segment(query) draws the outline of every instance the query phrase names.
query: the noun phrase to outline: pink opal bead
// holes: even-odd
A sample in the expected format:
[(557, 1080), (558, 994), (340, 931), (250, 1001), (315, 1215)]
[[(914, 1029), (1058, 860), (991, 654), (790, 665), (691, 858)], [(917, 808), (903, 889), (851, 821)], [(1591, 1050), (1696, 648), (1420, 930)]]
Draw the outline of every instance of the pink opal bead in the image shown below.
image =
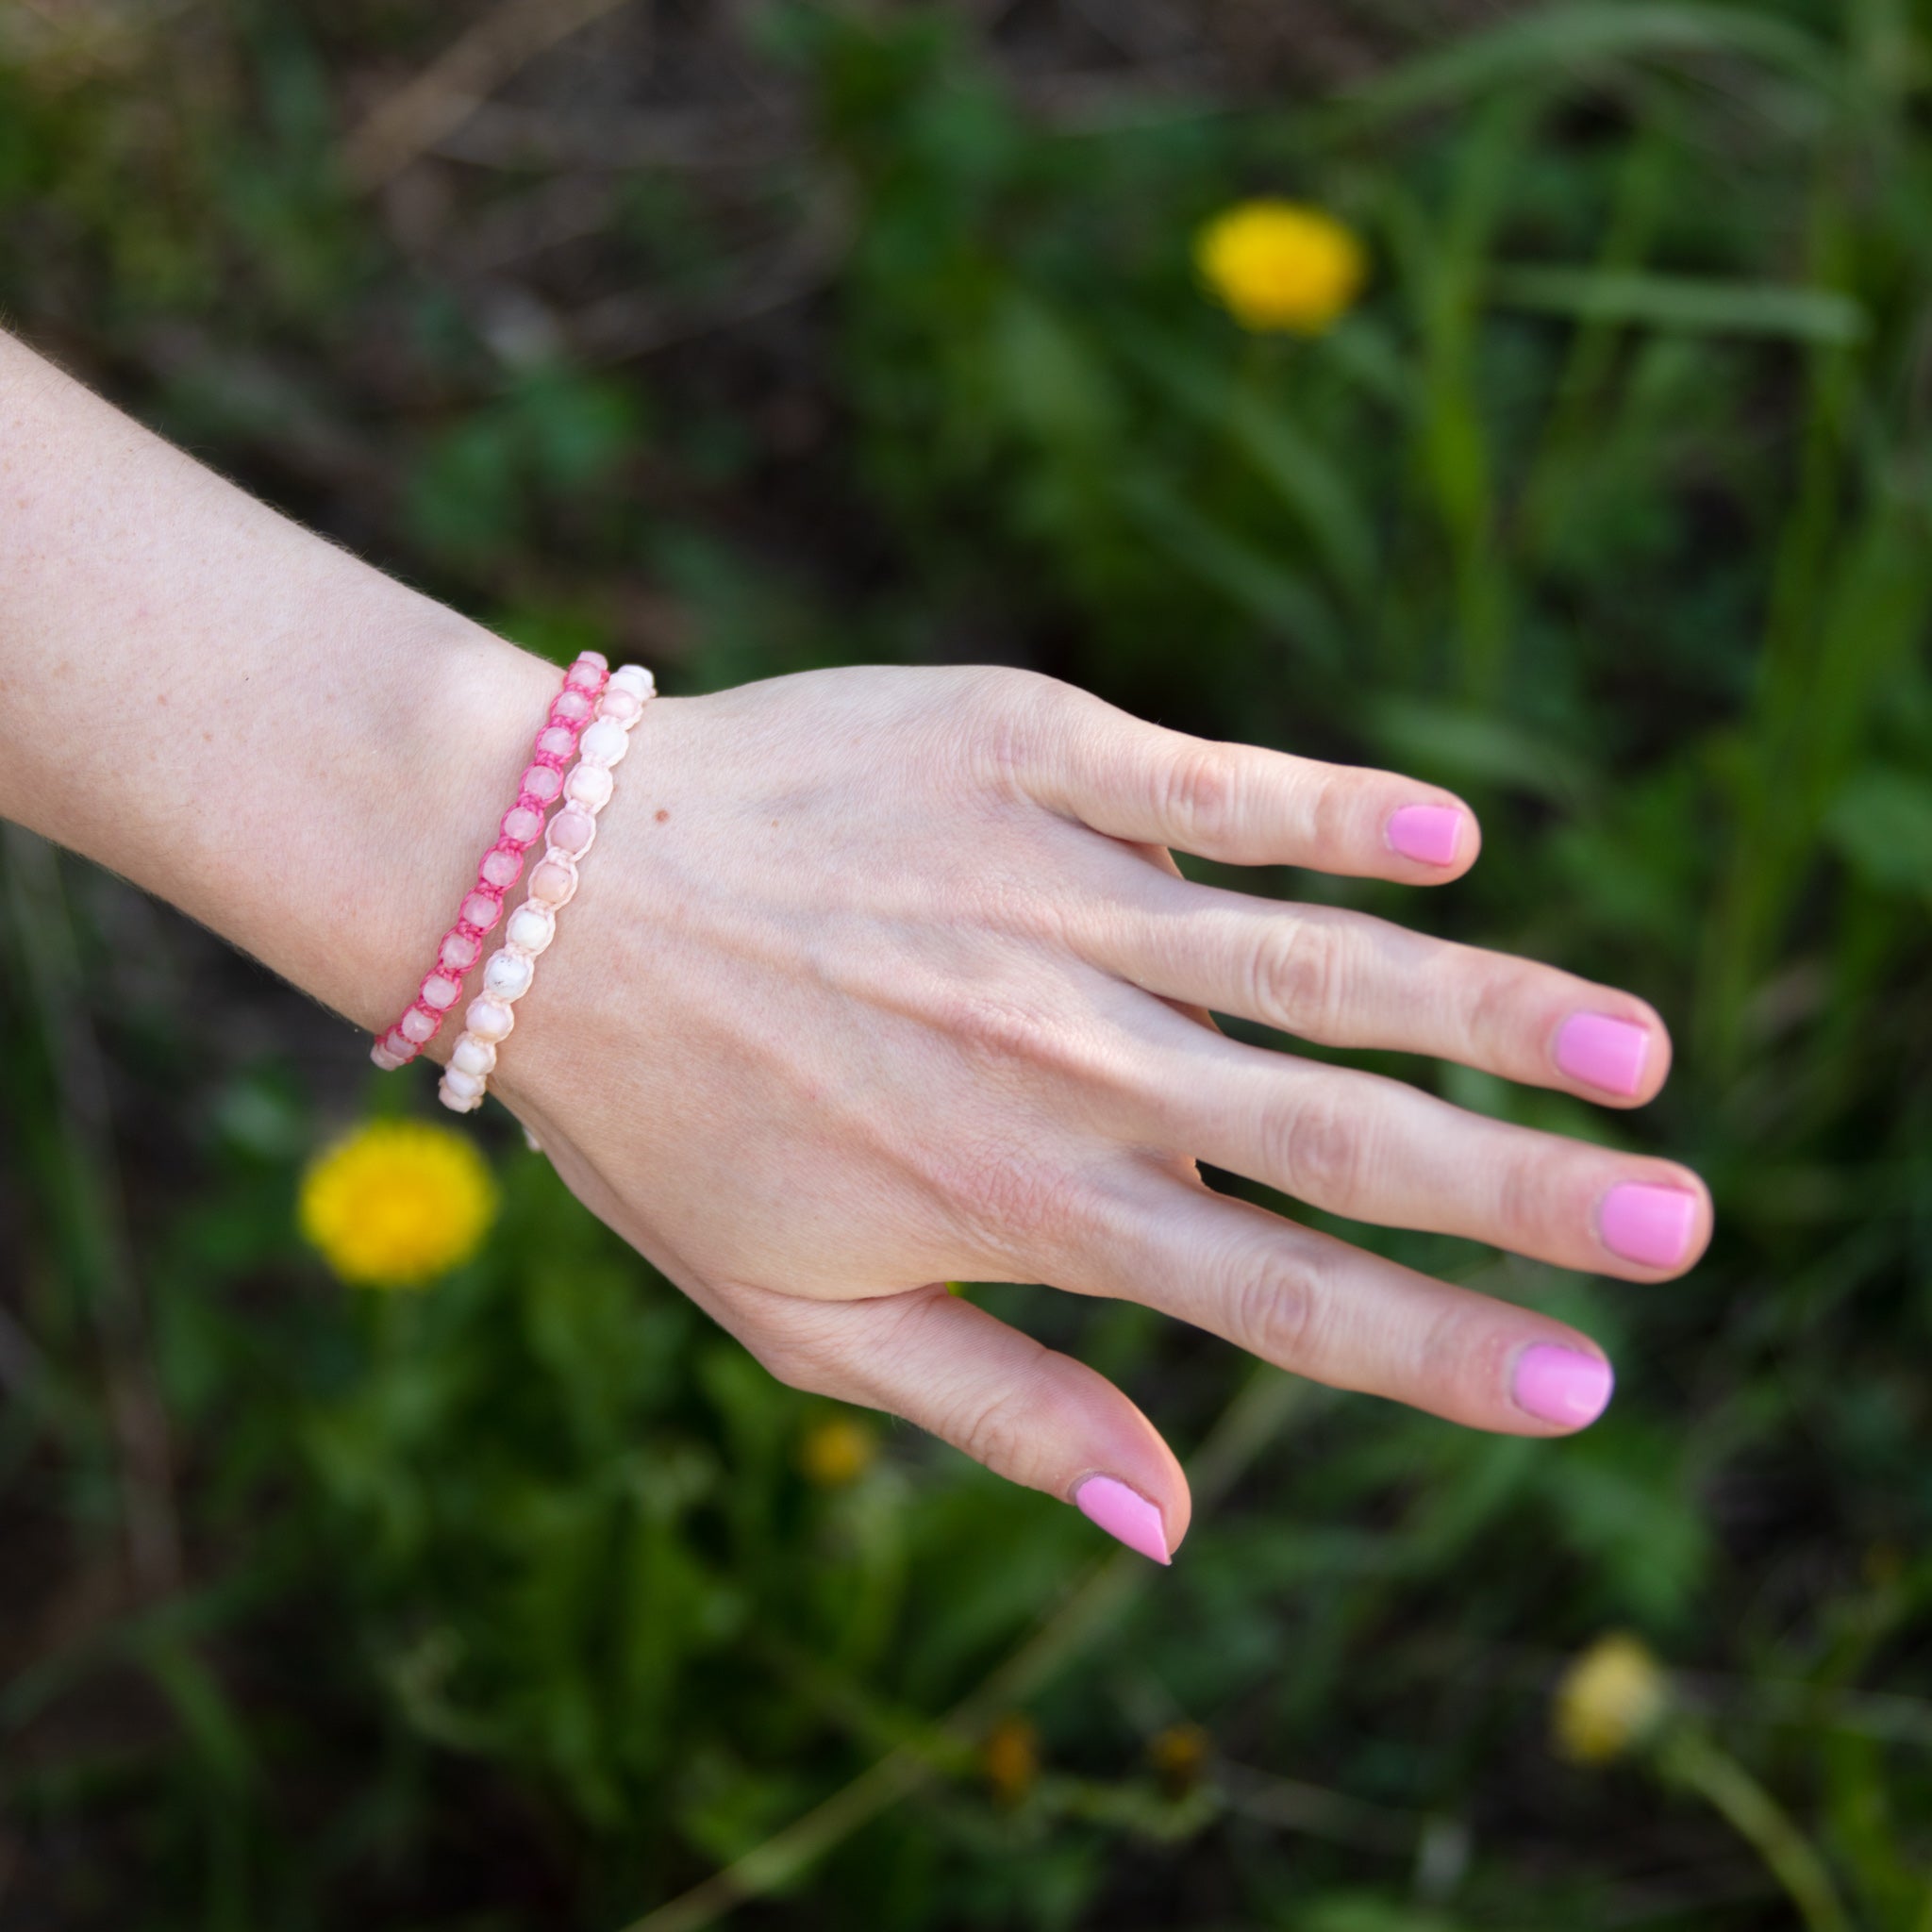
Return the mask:
[(498, 999), (486, 996), (473, 1002), (465, 1014), (465, 1028), (479, 1040), (493, 1043), (507, 1037), (514, 1025), (514, 1014), (510, 1006)]
[(493, 956), (485, 970), (483, 984), (488, 994), (506, 1002), (515, 1002), (528, 991), (534, 976), (534, 962), (530, 958), (506, 948)]
[(434, 1037), (439, 1025), (438, 1016), (413, 1005), (399, 1020), (396, 1030), (412, 1044), (419, 1046)]
[(445, 936), (438, 954), (438, 964), (446, 974), (461, 974), (475, 963), (481, 949), (479, 941), (461, 932), (454, 930)]
[(550, 765), (531, 764), (522, 774), (521, 792), (547, 806), (557, 798), (564, 784), (561, 774)]
[(505, 890), (515, 883), (522, 874), (524, 863), (523, 853), (498, 844), (486, 855), (479, 868), (479, 876), (485, 884)]
[(532, 879), (532, 902), (527, 903), (513, 915), (506, 929), (506, 943), (519, 952), (534, 957), (541, 954), (554, 940), (556, 925), (555, 914), (544, 904), (534, 902), (535, 883)]
[(459, 910), (459, 922), (473, 927), (480, 934), (486, 934), (493, 929), (502, 915), (502, 894), (473, 890), (465, 898)]
[(573, 807), (562, 811), (552, 821), (549, 831), (549, 841), (552, 849), (574, 858), (581, 858), (589, 849), (594, 839), (596, 828), (594, 818), (589, 813)]
[(583, 732), (579, 746), (580, 755), (586, 765), (592, 767), (611, 767), (621, 761), (628, 748), (629, 739), (624, 725), (612, 716), (601, 715)]
[(452, 1069), (485, 1077), (495, 1068), (497, 1056), (495, 1046), (468, 1033), (460, 1037), (452, 1054), (450, 1064)]
[(526, 847), (535, 841), (541, 832), (544, 814), (537, 805), (519, 803), (504, 815), (500, 828), (503, 840)]
[(586, 811), (594, 813), (608, 804), (613, 792), (614, 781), (611, 772), (603, 766), (579, 763), (573, 771), (565, 786), (565, 796), (575, 805), (584, 808)]
[(567, 858), (546, 857), (532, 874), (529, 891), (529, 902), (555, 908), (567, 904), (576, 889), (577, 876), (575, 867)]

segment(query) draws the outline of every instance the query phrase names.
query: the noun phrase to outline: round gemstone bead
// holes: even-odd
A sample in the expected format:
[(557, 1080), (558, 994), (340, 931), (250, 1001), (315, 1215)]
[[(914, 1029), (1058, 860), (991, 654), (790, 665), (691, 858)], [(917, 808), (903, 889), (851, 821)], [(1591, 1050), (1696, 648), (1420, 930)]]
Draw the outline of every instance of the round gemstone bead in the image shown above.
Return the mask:
[(441, 1014), (454, 1005), (461, 991), (459, 980), (444, 973), (433, 973), (425, 977), (419, 991), (419, 998), (423, 1004)]
[(500, 1000), (486, 996), (472, 1002), (465, 1015), (465, 1027), (480, 1040), (493, 1043), (507, 1037), (514, 1025), (514, 1016), (511, 1007)]
[(532, 764), (524, 772), (521, 783), (521, 792), (545, 805), (557, 799), (563, 783), (561, 775), (556, 768), (547, 765)]
[(565, 680), (568, 687), (592, 692), (599, 691), (605, 681), (605, 667), (601, 662), (593, 663), (581, 657), (571, 668)]
[(592, 766), (611, 767), (620, 762), (628, 747), (628, 735), (622, 724), (613, 718), (601, 717), (586, 729), (580, 741), (580, 752), (585, 762)]
[(439, 950), (438, 964), (446, 974), (460, 974), (474, 965), (480, 953), (480, 941), (458, 929), (446, 934)]
[(480, 1099), (485, 1090), (484, 1078), (478, 1074), (457, 1069), (453, 1064), (443, 1074), (441, 1085), (459, 1099), (473, 1102)]
[[(532, 957), (541, 955), (555, 937), (556, 924), (554, 913), (541, 903), (526, 903), (511, 918), (506, 929), (506, 942), (520, 952)], [(535, 882), (533, 877), (532, 888), (533, 902), (535, 897)]]
[(587, 649), (578, 654), (577, 663), (591, 665), (600, 672), (608, 671), (608, 658), (602, 653), (594, 650)]
[(641, 700), (646, 700), (655, 694), (655, 682), (651, 673), (642, 666), (627, 664), (610, 674), (608, 689), (628, 690)]
[(495, 1067), (497, 1055), (493, 1044), (466, 1033), (458, 1041), (452, 1054), (450, 1064), (451, 1069), (477, 1076), (487, 1076)]
[(480, 934), (486, 934), (492, 929), (502, 915), (502, 893), (473, 890), (465, 898), (459, 909), (459, 923), (474, 928)]
[(542, 829), (543, 812), (536, 804), (520, 802), (506, 813), (500, 826), (502, 837), (507, 841), (527, 847), (537, 839)]
[(437, 1016), (414, 1005), (398, 1021), (396, 1029), (410, 1043), (420, 1046), (433, 1037), (438, 1028), (439, 1021)]
[(529, 902), (553, 908), (565, 905), (574, 894), (577, 882), (575, 868), (568, 858), (547, 857), (532, 874), (529, 891)]
[(615, 720), (620, 725), (634, 723), (642, 713), (642, 701), (636, 692), (627, 688), (614, 686), (607, 689), (600, 702), (600, 714), (603, 719)]
[(404, 1058), (390, 1047), (386, 1037), (375, 1043), (370, 1056), (371, 1059), (377, 1068), (386, 1072), (398, 1070), (405, 1063)]
[(608, 801), (614, 790), (614, 780), (608, 769), (600, 765), (580, 764), (573, 772), (565, 786), (566, 796), (574, 804), (593, 812), (602, 808)]
[(485, 970), (483, 984), (488, 994), (508, 1002), (521, 998), (529, 989), (534, 975), (534, 961), (521, 953), (503, 950), (493, 956)]
[(589, 849), (594, 839), (596, 827), (594, 819), (590, 813), (573, 807), (562, 811), (552, 821), (549, 830), (549, 842), (554, 849), (572, 858), (581, 858)]
[(592, 700), (581, 691), (566, 689), (553, 702), (550, 714), (553, 722), (576, 723), (586, 719), (592, 713)]
[(541, 757), (558, 759), (568, 759), (575, 746), (575, 735), (568, 726), (554, 724), (545, 728), (536, 741), (536, 751)]
[(391, 1029), (383, 1038), (380, 1044), (395, 1057), (399, 1063), (407, 1063), (415, 1057), (419, 1049), (419, 1043), (408, 1038), (398, 1025)]
[(486, 854), (479, 868), (479, 877), (484, 884), (504, 891), (516, 882), (523, 871), (524, 857), (522, 852), (499, 844)]

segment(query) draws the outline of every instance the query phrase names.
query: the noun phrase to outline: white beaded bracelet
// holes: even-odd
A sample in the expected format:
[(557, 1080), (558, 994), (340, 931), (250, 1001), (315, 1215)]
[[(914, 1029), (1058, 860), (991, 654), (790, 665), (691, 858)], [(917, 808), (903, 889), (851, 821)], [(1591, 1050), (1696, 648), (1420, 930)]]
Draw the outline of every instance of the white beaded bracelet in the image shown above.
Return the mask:
[(467, 1112), (480, 1106), (496, 1061), (498, 1045), (514, 1029), (514, 1006), (532, 987), (536, 960), (555, 940), (557, 914), (576, 893), (579, 863), (594, 842), (597, 817), (614, 793), (613, 769), (627, 752), (629, 738), (656, 689), (650, 671), (631, 663), (612, 672), (598, 703), (596, 716), (578, 740), (578, 760), (563, 785), (562, 808), (549, 823), (544, 855), (531, 873), (528, 895), (505, 926), (505, 943), (486, 962), (480, 996), (467, 1008), (465, 1024), (439, 1086), (439, 1098), (451, 1111)]

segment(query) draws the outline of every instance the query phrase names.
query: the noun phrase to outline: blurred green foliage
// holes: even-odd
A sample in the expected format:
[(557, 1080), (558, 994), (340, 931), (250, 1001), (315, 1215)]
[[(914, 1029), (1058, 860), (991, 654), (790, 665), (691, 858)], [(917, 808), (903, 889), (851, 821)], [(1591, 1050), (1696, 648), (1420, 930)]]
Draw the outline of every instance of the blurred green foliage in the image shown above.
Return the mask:
[[(0, 15), (0, 313), (134, 409), (283, 505), (540, 649), (641, 648), (687, 691), (846, 658), (1029, 661), (1188, 728), (1404, 767), (1459, 788), (1484, 815), (1486, 860), (1444, 895), (1288, 874), (1244, 885), (1361, 906), (1633, 987), (1673, 1021), (1679, 1060), (1668, 1096), (1639, 1119), (1387, 1056), (1371, 1062), (1488, 1112), (1688, 1157), (1717, 1191), (1718, 1245), (1687, 1284), (1610, 1290), (1435, 1240), (1348, 1230), (1409, 1262), (1560, 1309), (1603, 1338), (1621, 1368), (1611, 1414), (1574, 1442), (1505, 1441), (1264, 1376), (1137, 1310), (979, 1291), (1124, 1382), (1182, 1446), (1207, 1441), (1201, 1517), (1170, 1575), (1099, 1557), (1084, 1523), (899, 1431), (840, 1486), (808, 1477), (824, 1407), (776, 1387), (567, 1199), (541, 1158), (501, 1143), (509, 1214), (486, 1256), (425, 1299), (346, 1298), (293, 1243), (292, 1177), (328, 1123), (365, 1104), (353, 1048), (116, 891), (13, 837), (6, 847), (0, 1447), (0, 1925), (619, 1927), (737, 1858), (758, 1924), (875, 1927), (1238, 1925), (1324, 1932), (1797, 1924), (1735, 1822), (1633, 1768), (1558, 1768), (1545, 1744), (1545, 1695), (1563, 1659), (1609, 1624), (1643, 1630), (1709, 1728), (1808, 1839), (1860, 1927), (1932, 1924), (1932, 1479), (1924, 1460), (1932, 1230), (1932, 682), (1926, 674), (1932, 21), (1920, 0), (1744, 0), (1427, 12), (1335, 0), (1294, 12), (1301, 37), (1357, 50), (1346, 82), (1244, 59), (1235, 8), (774, 7), (737, 26), (637, 3), (514, 75), (487, 109), (367, 192), (340, 165), (343, 131), (470, 22), (417, 0), (75, 2)], [(1194, 286), (1188, 250), (1202, 218), (1255, 191), (1320, 202), (1366, 237), (1376, 271), (1363, 305), (1321, 341), (1246, 338)], [(1079, 24), (1178, 15), (1221, 65), (1185, 71)], [(1066, 79), (1055, 49), (1093, 43), (1105, 60)]]

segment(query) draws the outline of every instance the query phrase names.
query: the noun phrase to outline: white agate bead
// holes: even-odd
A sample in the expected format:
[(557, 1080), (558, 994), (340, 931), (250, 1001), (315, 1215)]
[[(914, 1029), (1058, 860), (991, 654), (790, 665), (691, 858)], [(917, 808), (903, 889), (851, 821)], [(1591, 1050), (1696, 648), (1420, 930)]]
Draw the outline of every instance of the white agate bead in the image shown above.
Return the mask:
[(583, 732), (579, 745), (580, 757), (590, 766), (612, 767), (622, 759), (628, 747), (628, 735), (622, 724), (613, 718), (600, 718)]
[(648, 699), (655, 694), (655, 683), (652, 674), (644, 667), (634, 664), (625, 664), (609, 675), (608, 687), (620, 690), (627, 690), (641, 699)]
[(529, 990), (534, 974), (534, 960), (518, 953), (501, 950), (492, 957), (485, 970), (483, 984), (487, 993), (506, 1002), (515, 1001)]
[(470, 1034), (466, 1034), (459, 1039), (451, 1058), (450, 1068), (464, 1074), (485, 1077), (494, 1069), (497, 1057), (495, 1047), (488, 1041)]
[(555, 937), (556, 922), (553, 914), (541, 904), (525, 903), (512, 917), (506, 929), (506, 942), (520, 953), (535, 958), (545, 951)]
[(485, 1090), (485, 1081), (481, 1075), (460, 1070), (452, 1065), (442, 1075), (441, 1086), (460, 1099), (469, 1102), (479, 1101)]
[(614, 780), (609, 771), (603, 766), (580, 764), (573, 770), (565, 789), (568, 799), (593, 812), (602, 808), (608, 801), (614, 790)]
[(465, 1028), (485, 1041), (495, 1042), (507, 1037), (514, 1026), (514, 1014), (508, 1005), (495, 998), (482, 997), (472, 1002), (465, 1015)]

